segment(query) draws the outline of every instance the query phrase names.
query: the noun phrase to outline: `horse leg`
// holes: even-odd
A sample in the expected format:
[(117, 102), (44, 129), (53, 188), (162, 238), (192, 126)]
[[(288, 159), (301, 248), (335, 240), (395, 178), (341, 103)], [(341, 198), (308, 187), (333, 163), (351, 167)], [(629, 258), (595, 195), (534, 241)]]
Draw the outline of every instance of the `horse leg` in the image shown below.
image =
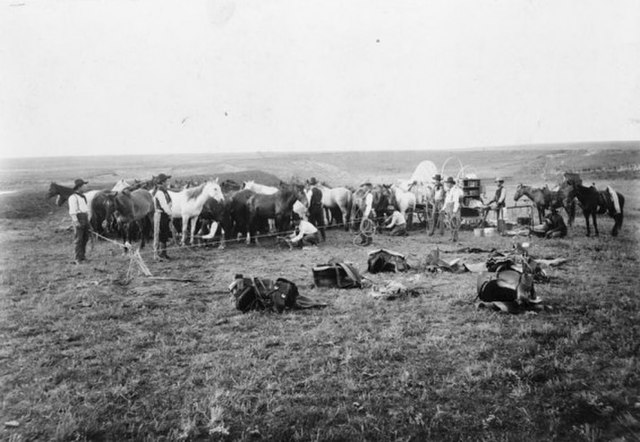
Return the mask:
[(599, 235), (599, 233), (597, 223), (597, 210), (593, 210), (592, 215), (593, 224), (595, 233), (595, 236), (598, 237)]
[(589, 237), (590, 235), (590, 224), (589, 219), (590, 213), (586, 211), (584, 211), (584, 214), (586, 223), (586, 227), (587, 231), (586, 236)]
[(181, 246), (185, 246), (186, 244), (187, 233), (188, 231), (189, 217), (183, 215), (182, 220), (182, 231), (181, 242)]
[(191, 223), (190, 228), (190, 244), (193, 245), (195, 244), (195, 233), (197, 221), (198, 217), (192, 217), (189, 222)]
[(141, 243), (140, 244), (140, 249), (143, 249), (145, 245), (145, 242), (147, 231), (144, 221), (145, 221), (145, 217), (137, 222), (138, 228), (140, 232)]

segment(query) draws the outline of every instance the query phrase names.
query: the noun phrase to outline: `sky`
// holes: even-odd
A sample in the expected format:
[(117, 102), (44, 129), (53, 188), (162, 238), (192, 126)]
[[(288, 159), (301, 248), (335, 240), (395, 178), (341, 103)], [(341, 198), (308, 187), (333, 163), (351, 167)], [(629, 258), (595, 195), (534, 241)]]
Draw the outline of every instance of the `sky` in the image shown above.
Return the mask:
[(304, 0), (0, 0), (0, 157), (72, 155), (248, 152), (260, 151), (411, 150), (449, 149), (527, 144), (640, 139), (640, 3), (636, 0), (417, 0)]

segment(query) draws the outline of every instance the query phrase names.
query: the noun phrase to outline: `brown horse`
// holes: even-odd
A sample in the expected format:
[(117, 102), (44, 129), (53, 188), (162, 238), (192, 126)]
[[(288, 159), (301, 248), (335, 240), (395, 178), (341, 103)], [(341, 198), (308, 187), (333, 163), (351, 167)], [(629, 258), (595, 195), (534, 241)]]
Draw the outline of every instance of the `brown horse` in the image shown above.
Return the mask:
[(575, 205), (573, 201), (567, 201), (565, 193), (563, 190), (554, 191), (550, 190), (547, 186), (540, 188), (519, 184), (514, 195), (514, 201), (518, 201), (521, 197), (525, 196), (534, 203), (537, 209), (540, 223), (543, 223), (546, 209), (557, 209), (561, 207), (565, 209), (569, 220), (569, 225), (572, 225), (575, 215)]
[(139, 229), (141, 240), (140, 248), (144, 247), (146, 238), (150, 236), (153, 223), (154, 205), (152, 196), (150, 192), (144, 189), (139, 189), (132, 191), (125, 189), (122, 192), (108, 193), (115, 207), (114, 215), (117, 222), (120, 227), (123, 242), (130, 242), (133, 236), (132, 229), (136, 225)]
[(527, 185), (519, 184), (514, 195), (514, 201), (518, 201), (521, 197), (525, 196), (534, 203), (537, 209), (539, 218), (539, 223), (543, 222), (545, 215), (545, 210), (551, 206), (552, 200), (551, 191), (547, 188), (535, 188)]
[(257, 224), (260, 219), (274, 218), (276, 222), (276, 231), (281, 232), (289, 230), (293, 213), (293, 207), (296, 201), (300, 201), (304, 206), (308, 206), (308, 201), (302, 185), (293, 184), (291, 185), (281, 185), (279, 189), (276, 193), (269, 195), (257, 193), (250, 197), (247, 202), (249, 209), (249, 226), (250, 232), (247, 238), (247, 243), (250, 243), (252, 235), (255, 239), (256, 244), (259, 244), (258, 239), (255, 235)]
[(619, 203), (619, 212), (617, 211), (611, 194), (608, 190), (604, 191), (598, 191), (594, 186), (588, 187), (582, 185), (580, 180), (565, 177), (566, 181), (561, 186), (561, 190), (565, 191), (565, 205), (577, 197), (585, 217), (587, 231), (586, 235), (590, 237), (590, 228), (589, 217), (592, 218), (595, 233), (595, 237), (599, 235), (596, 215), (607, 213), (614, 219), (614, 226), (611, 232), (612, 236), (616, 236), (621, 228), (623, 222), (624, 196), (620, 193), (614, 191)]

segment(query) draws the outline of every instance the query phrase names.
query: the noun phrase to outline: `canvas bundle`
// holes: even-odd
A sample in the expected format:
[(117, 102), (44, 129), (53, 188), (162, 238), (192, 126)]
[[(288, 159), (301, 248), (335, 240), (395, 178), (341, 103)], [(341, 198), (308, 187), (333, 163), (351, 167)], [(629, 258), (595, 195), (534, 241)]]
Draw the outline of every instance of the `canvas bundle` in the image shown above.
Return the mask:
[(314, 283), (317, 287), (342, 288), (342, 289), (357, 288), (362, 287), (361, 277), (358, 271), (351, 265), (343, 262), (331, 261), (329, 263), (315, 266), (312, 270), (313, 273)]
[(368, 273), (391, 272), (400, 272), (408, 270), (410, 267), (407, 262), (405, 256), (397, 252), (383, 249), (380, 249), (369, 252), (368, 257)]
[(296, 284), (284, 278), (278, 278), (275, 282), (269, 279), (261, 278), (243, 278), (242, 275), (237, 275), (235, 281), (231, 284), (230, 289), (234, 296), (236, 309), (245, 312), (253, 310), (272, 310), (280, 313), (286, 309), (293, 309), (296, 305), (296, 301), (299, 293)]

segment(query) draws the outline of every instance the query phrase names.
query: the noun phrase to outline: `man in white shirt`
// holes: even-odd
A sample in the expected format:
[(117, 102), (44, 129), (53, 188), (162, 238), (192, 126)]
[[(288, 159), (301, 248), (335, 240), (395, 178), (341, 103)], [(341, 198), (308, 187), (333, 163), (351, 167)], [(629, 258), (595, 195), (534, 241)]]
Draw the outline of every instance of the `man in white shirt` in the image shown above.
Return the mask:
[(407, 236), (406, 224), (406, 220), (402, 213), (394, 208), (394, 206), (388, 206), (388, 212), (392, 212), (392, 214), (387, 220), (388, 224), (385, 225), (385, 229), (393, 229), (388, 233), (392, 236)]
[[(161, 173), (153, 179), (155, 186), (151, 193), (153, 197), (155, 210), (154, 215), (154, 258), (166, 259), (170, 259), (167, 253), (167, 242), (171, 235), (171, 231), (170, 227), (172, 212), (171, 203), (171, 199), (166, 188), (165, 183), (171, 176)], [(160, 252), (158, 256), (158, 249)]]
[[(444, 187), (442, 182), (442, 178), (441, 174), (437, 174), (433, 177), (433, 181), (434, 197), (432, 203), (433, 207), (432, 212), (432, 223), (431, 227), (429, 231), (429, 236), (432, 236), (434, 233), (439, 219), (439, 215), (442, 209), (444, 204), (445, 192)], [(441, 228), (441, 235), (443, 232)], [(440, 223), (440, 224), (442, 228), (442, 223)]]
[[(445, 183), (446, 196), (445, 196), (443, 212), (445, 212), (449, 218), (449, 222), (451, 229), (451, 235), (452, 233), (451, 241), (458, 242), (458, 232), (460, 224), (460, 205), (463, 195), (463, 191), (456, 183), (453, 177), (448, 177)], [(441, 234), (442, 232), (443, 226), (441, 226)]]
[(320, 240), (318, 230), (314, 225), (307, 221), (299, 218), (296, 218), (294, 222), (296, 226), (294, 233), (290, 236), (289, 240), (292, 246), (298, 247), (302, 247), (305, 245), (317, 245)]
[(68, 199), (69, 213), (73, 223), (74, 231), (75, 263), (79, 264), (85, 261), (86, 245), (89, 238), (89, 231), (90, 227), (88, 215), (89, 210), (87, 200), (84, 194), (84, 185), (89, 183), (81, 179), (74, 180), (74, 192)]

